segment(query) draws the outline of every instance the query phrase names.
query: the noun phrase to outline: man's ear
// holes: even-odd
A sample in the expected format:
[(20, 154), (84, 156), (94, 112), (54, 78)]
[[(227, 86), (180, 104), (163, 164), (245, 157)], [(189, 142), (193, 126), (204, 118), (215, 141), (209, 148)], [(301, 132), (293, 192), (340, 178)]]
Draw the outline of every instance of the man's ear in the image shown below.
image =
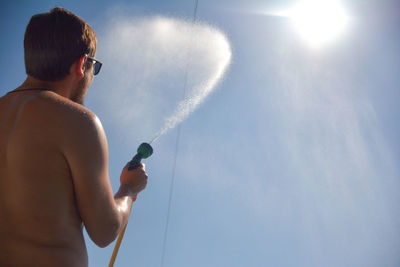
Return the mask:
[(85, 67), (86, 67), (87, 55), (84, 55), (81, 57), (73, 63), (72, 68), (72, 72), (78, 76), (78, 77), (82, 78), (84, 77)]

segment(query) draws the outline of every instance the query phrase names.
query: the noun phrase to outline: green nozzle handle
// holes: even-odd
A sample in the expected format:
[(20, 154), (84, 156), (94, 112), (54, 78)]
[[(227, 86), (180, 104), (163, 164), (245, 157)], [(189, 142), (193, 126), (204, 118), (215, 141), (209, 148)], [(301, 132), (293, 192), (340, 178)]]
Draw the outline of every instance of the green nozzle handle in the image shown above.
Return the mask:
[(138, 147), (137, 152), (137, 153), (132, 159), (129, 163), (128, 170), (132, 170), (138, 168), (140, 163), (142, 159), (145, 159), (151, 156), (153, 152), (153, 149), (150, 144), (147, 143), (143, 143)]

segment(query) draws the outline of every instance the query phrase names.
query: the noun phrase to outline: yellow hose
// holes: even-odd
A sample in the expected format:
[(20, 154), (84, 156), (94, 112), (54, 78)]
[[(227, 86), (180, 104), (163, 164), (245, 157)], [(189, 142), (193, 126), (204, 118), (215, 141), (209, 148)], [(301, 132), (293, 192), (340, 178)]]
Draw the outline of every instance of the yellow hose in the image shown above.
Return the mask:
[(112, 255), (110, 260), (109, 267), (113, 267), (114, 265), (115, 260), (119, 250), (123, 237), (125, 233), (125, 231), (127, 227), (128, 221), (127, 223), (119, 234), (118, 238), (115, 245)]
[(121, 231), (119, 235), (116, 243), (114, 248), (112, 256), (110, 260), (109, 267), (113, 267), (114, 265), (115, 260), (119, 250), (119, 248), (123, 238), (127, 225), (125, 225), (125, 226), (122, 231)]

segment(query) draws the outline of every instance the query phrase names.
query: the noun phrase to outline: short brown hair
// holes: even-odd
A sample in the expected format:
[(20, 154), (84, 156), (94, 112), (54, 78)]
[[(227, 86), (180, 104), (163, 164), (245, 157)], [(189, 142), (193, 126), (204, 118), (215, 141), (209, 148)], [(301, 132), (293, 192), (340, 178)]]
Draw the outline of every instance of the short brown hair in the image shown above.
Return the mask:
[(39, 14), (32, 16), (27, 26), (24, 38), (24, 53), (26, 73), (41, 80), (50, 81), (56, 81), (65, 78), (69, 73), (71, 65), (78, 59), (85, 54), (94, 57), (97, 45), (97, 38), (92, 28), (82, 19), (66, 9), (59, 7), (55, 7), (48, 12)]

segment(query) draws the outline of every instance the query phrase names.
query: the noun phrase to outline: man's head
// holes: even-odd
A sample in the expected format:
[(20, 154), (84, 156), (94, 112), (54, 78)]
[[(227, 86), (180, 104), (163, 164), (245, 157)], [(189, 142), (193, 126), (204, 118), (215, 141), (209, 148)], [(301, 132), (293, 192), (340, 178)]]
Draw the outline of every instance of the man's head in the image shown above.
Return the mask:
[(74, 93), (77, 98), (83, 98), (93, 78), (93, 60), (88, 60), (86, 56), (93, 57), (95, 56), (97, 44), (97, 38), (92, 28), (85, 21), (69, 11), (60, 7), (56, 7), (45, 13), (34, 15), (27, 26), (24, 39), (24, 49), (26, 73), (30, 76), (43, 81), (48, 81), (52, 82), (59, 81), (67, 77), (71, 72), (71, 67), (76, 63), (80, 64), (84, 69), (84, 74), (79, 84)]

